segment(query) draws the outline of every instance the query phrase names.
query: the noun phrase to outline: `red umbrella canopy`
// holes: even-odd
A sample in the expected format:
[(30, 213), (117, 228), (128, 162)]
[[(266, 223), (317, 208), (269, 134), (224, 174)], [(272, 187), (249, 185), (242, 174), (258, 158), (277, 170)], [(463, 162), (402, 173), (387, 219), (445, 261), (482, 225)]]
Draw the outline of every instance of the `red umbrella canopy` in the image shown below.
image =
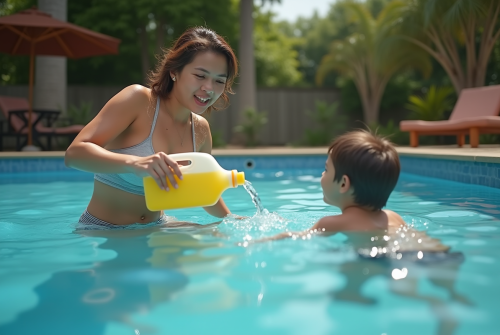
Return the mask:
[(33, 54), (38, 55), (63, 56), (74, 59), (93, 56), (109, 54), (117, 54), (120, 40), (115, 38), (86, 29), (73, 24), (52, 18), (49, 14), (39, 11), (35, 7), (8, 16), (0, 17), (0, 52), (18, 55), (30, 55), (32, 51), (31, 46), (33, 42)]

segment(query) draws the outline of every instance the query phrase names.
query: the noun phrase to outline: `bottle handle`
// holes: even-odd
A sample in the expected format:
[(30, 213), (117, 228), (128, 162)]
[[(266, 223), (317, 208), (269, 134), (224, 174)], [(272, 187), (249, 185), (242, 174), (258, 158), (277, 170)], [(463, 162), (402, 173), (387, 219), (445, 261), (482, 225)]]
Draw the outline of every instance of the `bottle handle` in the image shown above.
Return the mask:
[(188, 152), (190, 153), (184, 153), (172, 154), (168, 156), (176, 162), (181, 161), (190, 161), (191, 163), (192, 164), (182, 166), (178, 166), (182, 169), (180, 170), (185, 170), (190, 168), (190, 167), (194, 166), (196, 158), (196, 156), (201, 156), (199, 157), (206, 156), (212, 156), (206, 153)]
[(193, 165), (193, 163), (192, 156), (187, 155), (189, 154), (179, 153), (181, 154), (173, 154), (169, 155), (170, 158), (176, 162), (183, 161), (187, 161), (191, 162), (191, 164), (185, 165), (179, 165), (180, 170), (184, 173), (187, 169)]

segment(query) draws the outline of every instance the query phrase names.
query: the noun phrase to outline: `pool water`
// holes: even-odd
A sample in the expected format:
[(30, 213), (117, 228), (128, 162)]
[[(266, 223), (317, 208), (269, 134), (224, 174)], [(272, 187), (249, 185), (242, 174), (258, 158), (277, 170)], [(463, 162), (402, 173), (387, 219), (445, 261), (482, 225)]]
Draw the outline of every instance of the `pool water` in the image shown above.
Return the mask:
[[(285, 230), (301, 230), (311, 227), (320, 217), (339, 213), (339, 209), (324, 205), (319, 184), (320, 170), (286, 171), (262, 170), (247, 174), (267, 210), (258, 215), (250, 197), (242, 187), (226, 191), (223, 197), (233, 213), (250, 217), (244, 220), (227, 219), (216, 228), (146, 231), (99, 232), (86, 236), (74, 232), (75, 224), (88, 203), (93, 185), (89, 176), (76, 178), (45, 174), (0, 177), (0, 334), (104, 334), (309, 334), (499, 334), (498, 309), (500, 266), (500, 190), (403, 174), (386, 207), (399, 213), (418, 230), (423, 230), (465, 255), (463, 263), (415, 265), (404, 265), (394, 261), (360, 259), (341, 233), (330, 237), (279, 241), (241, 246), (241, 242), (272, 235)], [(177, 219), (206, 224), (216, 221), (200, 208), (168, 212)]]

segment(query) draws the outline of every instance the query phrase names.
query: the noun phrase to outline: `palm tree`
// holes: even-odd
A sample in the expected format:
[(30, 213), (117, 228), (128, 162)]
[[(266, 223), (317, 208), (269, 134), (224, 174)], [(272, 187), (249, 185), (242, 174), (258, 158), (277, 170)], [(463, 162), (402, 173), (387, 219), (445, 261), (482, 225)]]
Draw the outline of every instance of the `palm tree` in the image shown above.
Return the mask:
[(256, 109), (256, 89), (255, 66), (254, 52), (253, 35), (253, 0), (240, 0), (240, 30), (239, 53), (240, 73), (239, 90), (239, 110), (243, 117), (243, 111), (249, 108), (252, 109)]
[[(500, 37), (500, 28), (497, 23), (500, 12), (500, 1), (496, 0), (411, 0), (406, 2), (406, 6), (400, 24), (407, 39), (424, 50), (441, 64), (448, 75), (458, 95), (463, 88), (483, 86), (485, 82), (487, 64), (495, 44)], [(465, 62), (461, 56), (461, 48), (465, 48)]]
[[(67, 76), (66, 72), (67, 60), (65, 57), (42, 56), (37, 56), (35, 71), (34, 104), (36, 108), (66, 111), (66, 106)], [(38, 9), (51, 15), (55, 18), (63, 21), (67, 21), (67, 0), (38, 0)]]
[[(256, 80), (255, 63), (253, 37), (253, 9), (254, 4), (253, 0), (240, 0), (240, 30), (239, 53), (238, 55), (240, 68), (240, 78), (238, 87), (239, 105), (239, 109), (241, 116), (243, 116), (243, 112), (249, 108), (252, 109), (256, 109)], [(263, 5), (266, 1), (272, 3), (278, 3), (282, 0), (260, 0)]]
[(334, 71), (352, 79), (356, 86), (362, 103), (364, 120), (370, 124), (378, 121), (380, 105), (383, 94), (388, 82), (396, 72), (408, 68), (417, 68), (427, 75), (431, 72), (431, 63), (429, 57), (421, 50), (398, 36), (394, 27), (405, 7), (404, 3), (400, 1), (395, 1), (388, 4), (375, 19), (364, 4), (350, 2), (342, 4), (351, 15), (357, 31), (343, 40), (338, 40), (333, 42), (329, 53), (323, 58), (317, 72), (316, 79), (318, 86), (322, 83), (326, 75)]

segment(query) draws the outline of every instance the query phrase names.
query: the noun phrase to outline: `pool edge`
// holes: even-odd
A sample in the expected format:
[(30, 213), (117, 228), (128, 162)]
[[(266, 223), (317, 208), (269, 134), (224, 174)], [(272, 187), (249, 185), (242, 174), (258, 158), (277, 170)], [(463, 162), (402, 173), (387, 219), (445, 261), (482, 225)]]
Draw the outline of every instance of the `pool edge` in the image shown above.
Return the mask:
[[(462, 161), (470, 161), (500, 164), (500, 146), (494, 145), (484, 145), (479, 148), (473, 148), (467, 147), (459, 148), (455, 146), (427, 146), (414, 148), (401, 146), (395, 147), (399, 155), (405, 157), (417, 157), (433, 159), (442, 159)], [(272, 147), (240, 148), (231, 147), (229, 148), (216, 148), (211, 151), (214, 156), (246, 156), (293, 156), (326, 155), (329, 147)], [(60, 158), (64, 157), (65, 151), (16, 152), (0, 152), (0, 159), (27, 158)]]
[[(466, 148), (459, 149), (455, 147), (422, 147), (418, 148), (396, 147), (401, 161), (402, 172), (447, 180), (496, 188), (500, 188), (500, 147), (493, 147), (480, 149)], [(242, 149), (237, 148), (225, 149), (214, 149), (213, 154), (224, 168), (237, 169), (243, 171), (248, 170), (250, 160), (252, 169), (274, 169), (278, 170), (287, 169), (315, 168), (322, 169), (327, 151), (327, 147), (303, 148), (279, 147), (264, 147), (260, 148)], [(54, 151), (50, 152), (0, 152), (0, 174), (9, 173), (43, 172), (48, 171), (66, 171), (71, 170), (64, 165), (64, 151)]]

